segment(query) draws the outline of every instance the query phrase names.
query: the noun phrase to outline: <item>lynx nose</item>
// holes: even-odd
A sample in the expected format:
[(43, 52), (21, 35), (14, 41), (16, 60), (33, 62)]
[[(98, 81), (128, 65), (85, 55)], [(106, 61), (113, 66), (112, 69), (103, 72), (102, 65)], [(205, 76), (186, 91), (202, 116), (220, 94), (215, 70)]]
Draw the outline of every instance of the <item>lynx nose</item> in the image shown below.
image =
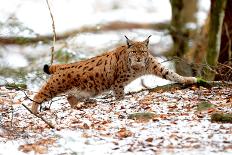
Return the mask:
[(139, 58), (137, 58), (137, 62), (141, 62), (141, 59)]

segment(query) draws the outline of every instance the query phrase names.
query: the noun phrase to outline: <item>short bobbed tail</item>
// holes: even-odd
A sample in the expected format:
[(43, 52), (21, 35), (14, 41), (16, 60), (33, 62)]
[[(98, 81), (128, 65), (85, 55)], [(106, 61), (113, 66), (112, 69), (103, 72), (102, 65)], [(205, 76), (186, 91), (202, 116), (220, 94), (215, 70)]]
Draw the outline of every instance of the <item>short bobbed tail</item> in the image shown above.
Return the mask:
[(49, 68), (50, 66), (49, 65), (45, 64), (43, 68), (43, 71), (48, 74), (52, 74), (49, 72)]

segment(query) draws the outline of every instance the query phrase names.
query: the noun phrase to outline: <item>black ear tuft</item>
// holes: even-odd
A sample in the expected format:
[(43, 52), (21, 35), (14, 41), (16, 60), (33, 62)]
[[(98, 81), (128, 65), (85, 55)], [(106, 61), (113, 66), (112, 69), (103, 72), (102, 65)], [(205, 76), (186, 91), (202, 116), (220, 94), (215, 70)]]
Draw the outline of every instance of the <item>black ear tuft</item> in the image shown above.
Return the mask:
[(50, 74), (49, 69), (49, 65), (45, 64), (43, 68), (43, 71), (48, 74)]
[(128, 38), (125, 34), (125, 36), (128, 48), (130, 48), (132, 44), (131, 45), (131, 40), (129, 39)]
[(144, 43), (146, 44), (147, 47), (149, 43), (149, 38), (153, 35), (151, 35), (145, 40), (144, 39)]

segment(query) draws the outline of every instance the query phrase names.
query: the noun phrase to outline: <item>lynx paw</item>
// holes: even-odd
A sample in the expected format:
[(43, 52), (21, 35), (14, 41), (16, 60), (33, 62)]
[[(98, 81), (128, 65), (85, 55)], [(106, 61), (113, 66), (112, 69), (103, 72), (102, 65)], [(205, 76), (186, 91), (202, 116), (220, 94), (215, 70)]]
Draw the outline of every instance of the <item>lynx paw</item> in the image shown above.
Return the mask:
[(31, 109), (32, 113), (37, 114), (38, 112), (39, 104), (34, 102), (32, 104), (32, 108)]

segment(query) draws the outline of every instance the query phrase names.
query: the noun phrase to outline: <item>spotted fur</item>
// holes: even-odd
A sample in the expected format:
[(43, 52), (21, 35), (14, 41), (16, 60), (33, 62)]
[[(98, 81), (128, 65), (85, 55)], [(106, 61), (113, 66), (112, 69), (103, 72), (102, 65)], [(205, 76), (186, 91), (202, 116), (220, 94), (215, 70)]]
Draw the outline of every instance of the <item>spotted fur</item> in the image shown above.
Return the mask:
[(124, 99), (124, 87), (132, 81), (137, 78), (143, 75), (148, 74), (152, 74), (168, 80), (174, 81), (179, 83), (188, 84), (196, 83), (197, 81), (195, 77), (185, 77), (181, 76), (174, 72), (164, 67), (149, 53), (148, 49), (149, 39), (150, 35), (146, 40), (142, 41), (131, 41), (126, 36), (127, 44), (119, 47), (111, 51), (99, 56), (86, 60), (74, 63), (68, 64), (58, 64), (50, 66), (45, 66), (44, 71), (49, 74), (51, 74), (51, 76), (48, 80), (34, 97), (32, 105), (32, 111), (37, 114), (38, 106), (45, 101), (49, 101), (54, 97), (58, 95), (63, 93), (68, 94), (68, 100), (71, 106), (74, 106), (81, 100), (98, 95), (106, 91), (112, 90), (114, 93), (117, 100)]

